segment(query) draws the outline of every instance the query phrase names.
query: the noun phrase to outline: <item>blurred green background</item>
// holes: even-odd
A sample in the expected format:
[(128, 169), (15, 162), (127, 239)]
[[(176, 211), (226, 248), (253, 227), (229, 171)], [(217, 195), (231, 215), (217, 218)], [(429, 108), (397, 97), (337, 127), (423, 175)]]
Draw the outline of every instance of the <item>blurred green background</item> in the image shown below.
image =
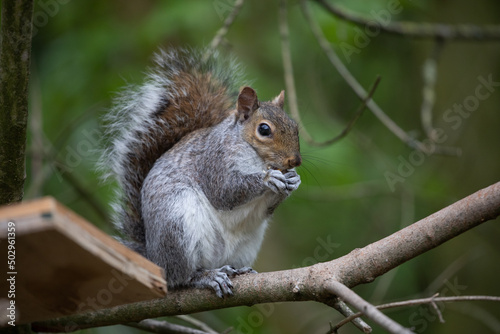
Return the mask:
[[(466, 117), (448, 111), (456, 104), (471, 103), (482, 78), (500, 82), (500, 41), (478, 42), (446, 42), (439, 59), (433, 122), (447, 135), (443, 145), (461, 148), (461, 157), (425, 156), (391, 188), (386, 179), (386, 172), (397, 174), (401, 164), (416, 155), (377, 120), (370, 111), (366, 111), (347, 138), (327, 148), (317, 148), (301, 143), (305, 162), (299, 169), (303, 182), (299, 190), (277, 210), (254, 268), (261, 272), (292, 268), (329, 260), (380, 239), (480, 189), (498, 181), (500, 176), (500, 86), (492, 86), (489, 96), (479, 102)], [(100, 136), (100, 118), (109, 106), (114, 95), (124, 84), (141, 82), (152, 55), (159, 47), (204, 47), (210, 42), (232, 8), (232, 0), (196, 1), (78, 1), (46, 0), (35, 2), (32, 74), (30, 88), (30, 121), (27, 169), (26, 199), (51, 195), (110, 234), (114, 233), (107, 217), (114, 186), (101, 184), (94, 167)], [(312, 1), (310, 8), (325, 34), (353, 75), (368, 89), (378, 74), (383, 78), (373, 98), (398, 125), (420, 140), (425, 139), (419, 113), (422, 100), (422, 66), (433, 50), (434, 41), (380, 34), (359, 47), (359, 28), (333, 17)], [(439, 291), (443, 295), (499, 295), (498, 278), (500, 271), (499, 219), (472, 230), (376, 279), (373, 283), (355, 288), (356, 292), (371, 302), (378, 303), (429, 296)], [(290, 41), (300, 110), (306, 129), (318, 140), (325, 140), (341, 132), (359, 105), (359, 100), (327, 60), (304, 19), (297, 0), (289, 2)], [(270, 99), (285, 88), (278, 25), (278, 5), (276, 1), (247, 1), (227, 35), (221, 50), (235, 55), (243, 64), (261, 99)], [(342, 317), (325, 305), (308, 302), (245, 307), (203, 313), (196, 316), (220, 331), (232, 326), (244, 333), (324, 333)], [(446, 323), (442, 325), (428, 306), (390, 310), (390, 316), (419, 333), (500, 333), (500, 304), (474, 302), (441, 305)], [(500, 24), (500, 3), (496, 1), (401, 1), (402, 12), (389, 18), (394, 21), (488, 24)], [(367, 17), (387, 11), (390, 1), (334, 1)], [(136, 331), (122, 326), (81, 331), (87, 333), (120, 333)], [(341, 45), (357, 47), (357, 52), (347, 57), (342, 53)], [(358, 333), (349, 324), (340, 333)]]

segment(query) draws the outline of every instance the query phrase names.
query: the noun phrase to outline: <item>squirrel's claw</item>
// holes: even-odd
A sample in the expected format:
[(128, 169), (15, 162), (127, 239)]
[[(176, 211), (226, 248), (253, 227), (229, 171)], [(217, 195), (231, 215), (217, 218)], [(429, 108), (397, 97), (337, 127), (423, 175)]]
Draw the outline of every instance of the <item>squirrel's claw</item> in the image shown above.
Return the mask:
[(269, 169), (266, 173), (264, 180), (264, 184), (268, 187), (274, 192), (278, 194), (290, 195), (290, 193), (298, 188), (301, 182), (300, 177), (294, 169), (288, 170), (284, 173), (278, 170)]
[(301, 182), (300, 175), (295, 172), (297, 171), (293, 170), (290, 170), (285, 173), (285, 174), (287, 189), (291, 192), (297, 189), (298, 189), (299, 186)]
[(217, 269), (211, 270), (201, 270), (196, 272), (190, 280), (190, 285), (196, 288), (210, 288), (215, 292), (218, 297), (223, 298), (226, 296), (233, 294), (231, 289), (233, 287), (230, 279), (226, 273)]
[(230, 279), (235, 277), (239, 275), (250, 273), (258, 273), (250, 267), (245, 267), (238, 269), (228, 265), (216, 269), (199, 271), (192, 277), (190, 281), (192, 286), (199, 288), (209, 288), (213, 290), (219, 298), (223, 298), (227, 296), (233, 295), (232, 289), (233, 287), (232, 283)]
[(283, 194), (288, 195), (287, 191), (286, 182), (286, 178), (284, 174), (280, 171), (278, 170), (271, 169), (266, 172), (266, 174), (264, 178), (264, 184), (274, 192), (278, 194)]
[(248, 266), (237, 269), (229, 265), (226, 265), (216, 270), (218, 270), (227, 274), (229, 278), (233, 278), (237, 276), (237, 275), (241, 275), (249, 273), (255, 274), (258, 272), (249, 267)]

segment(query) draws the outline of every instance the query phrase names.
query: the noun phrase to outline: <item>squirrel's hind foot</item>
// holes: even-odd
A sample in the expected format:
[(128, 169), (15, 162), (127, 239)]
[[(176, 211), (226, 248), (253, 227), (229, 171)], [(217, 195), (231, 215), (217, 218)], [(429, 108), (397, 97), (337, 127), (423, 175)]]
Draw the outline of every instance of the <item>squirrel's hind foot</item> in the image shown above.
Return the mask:
[(228, 265), (226, 265), (220, 268), (208, 270), (200, 270), (195, 273), (190, 280), (191, 286), (198, 288), (208, 288), (213, 289), (218, 297), (222, 298), (233, 294), (232, 290), (233, 286), (230, 278), (249, 273), (258, 273), (250, 267), (245, 267), (238, 269)]

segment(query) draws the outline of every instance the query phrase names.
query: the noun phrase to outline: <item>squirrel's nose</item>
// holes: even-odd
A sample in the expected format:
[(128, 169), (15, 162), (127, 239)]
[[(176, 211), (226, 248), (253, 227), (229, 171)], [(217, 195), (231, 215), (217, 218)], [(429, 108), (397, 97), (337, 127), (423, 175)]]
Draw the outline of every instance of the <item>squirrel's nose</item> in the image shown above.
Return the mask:
[(295, 154), (295, 155), (286, 159), (286, 163), (288, 167), (288, 168), (292, 168), (300, 166), (302, 161), (301, 158), (300, 154)]

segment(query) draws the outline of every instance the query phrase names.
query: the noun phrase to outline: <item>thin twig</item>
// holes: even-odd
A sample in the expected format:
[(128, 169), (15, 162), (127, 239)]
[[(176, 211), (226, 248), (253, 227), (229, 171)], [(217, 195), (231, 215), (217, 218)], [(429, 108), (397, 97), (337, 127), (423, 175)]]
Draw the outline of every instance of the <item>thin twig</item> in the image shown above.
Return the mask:
[[(335, 280), (331, 280), (326, 284), (326, 289), (343, 300), (351, 304), (359, 310), (362, 310), (362, 314), (376, 323), (390, 333), (399, 334), (407, 334), (414, 333), (410, 330), (405, 328), (384, 314), (374, 306), (366, 301), (350, 289), (343, 284)], [(328, 333), (335, 333), (335, 329), (331, 329)]]
[(444, 40), (436, 39), (434, 46), (422, 69), (423, 84), (422, 95), (422, 103), (420, 112), (422, 127), (427, 137), (436, 142), (436, 133), (433, 126), (433, 110), (435, 102), (435, 87), (437, 79), (438, 66), (437, 66), (440, 55), (444, 45)]
[(290, 112), (295, 121), (300, 125), (303, 131), (301, 134), (305, 141), (309, 143), (314, 143), (313, 139), (305, 129), (301, 120), (300, 114), (298, 110), (297, 96), (295, 86), (289, 39), (289, 32), (287, 20), (287, 0), (281, 0), (279, 4), (279, 26), (281, 43), (282, 59), (283, 60), (284, 76)]
[(379, 309), (386, 309), (398, 307), (419, 305), (429, 303), (432, 301), (437, 302), (448, 302), (471, 301), (491, 301), (500, 302), (500, 296), (475, 295), (469, 296), (459, 296), (441, 297), (437, 297), (433, 296), (425, 298), (404, 301), (396, 302), (389, 303), (378, 306)]
[[(356, 313), (355, 312), (351, 310), (347, 304), (343, 301), (338, 298), (334, 298), (325, 302), (325, 304), (331, 307), (332, 307), (344, 316), (348, 317), (352, 315)], [(354, 326), (355, 326), (359, 329), (364, 333), (368, 334), (372, 332), (372, 328), (365, 322), (359, 317), (352, 321)]]
[(244, 3), (244, 0), (236, 0), (233, 6), (233, 9), (224, 22), (223, 26), (219, 29), (214, 37), (211, 42), (209, 48), (206, 52), (203, 57), (203, 61), (206, 61), (215, 50), (220, 44), (227, 33), (230, 27), (234, 21), (242, 7)]
[[(301, 0), (302, 11), (310, 27), (318, 42), (332, 64), (349, 86), (350, 86), (360, 99), (367, 95), (364, 89), (348, 70), (331, 47), (316, 22), (312, 19), (306, 0)], [(368, 106), (372, 111), (382, 122), (387, 127), (399, 138), (405, 142), (413, 142), (413, 139), (410, 137), (379, 108), (372, 99), (368, 105)]]
[(368, 94), (362, 101), (360, 105), (354, 115), (354, 116), (341, 133), (337, 136), (320, 144), (323, 146), (329, 145), (345, 137), (350, 131), (356, 122), (362, 114), (366, 108), (367, 104), (371, 99), (380, 81), (380, 76), (377, 76), (374, 83), (370, 89)]
[(210, 334), (207, 332), (196, 329), (175, 324), (170, 323), (166, 321), (162, 321), (153, 319), (146, 319), (136, 323), (130, 323), (126, 325), (128, 326), (136, 328), (153, 333), (172, 334)]
[[(464, 296), (442, 297), (437, 297), (436, 295), (426, 298), (418, 299), (396, 302), (389, 303), (376, 306), (376, 308), (380, 310), (385, 309), (400, 307), (420, 305), (425, 304), (430, 304), (438, 302), (448, 302), (471, 301), (495, 301), (500, 302), (500, 296)], [(359, 312), (346, 318), (341, 321), (336, 325), (331, 328), (337, 330), (344, 325), (349, 322), (358, 317), (363, 316), (363, 312)], [(442, 317), (438, 311), (438, 313), (441, 321)]]
[(435, 86), (437, 79), (437, 66), (438, 58), (442, 44), (440, 41), (436, 41), (434, 48), (431, 54), (425, 62), (422, 70), (423, 84), (421, 113), (420, 111), (422, 127), (428, 138), (433, 139), (435, 138), (434, 129), (432, 123), (432, 112), (435, 101)]
[(280, 32), (282, 47), (282, 55), (285, 81), (290, 111), (293, 117), (299, 125), (302, 131), (302, 136), (309, 145), (317, 147), (322, 147), (330, 145), (345, 137), (350, 131), (365, 109), (367, 103), (373, 95), (380, 81), (380, 76), (377, 77), (368, 94), (362, 98), (362, 102), (351, 120), (340, 134), (332, 138), (322, 142), (315, 141), (305, 127), (302, 122), (298, 108), (296, 89), (294, 80), (293, 67), (291, 57), (289, 38), (289, 32), (287, 20), (287, 5), (286, 0), (280, 1), (279, 22)]
[(205, 323), (191, 316), (185, 315), (178, 315), (176, 317), (195, 326), (204, 331), (210, 334), (216, 334), (219, 332), (217, 332), (210, 327)]
[[(364, 89), (350, 72), (340, 59), (324, 36), (323, 33), (318, 25), (312, 18), (306, 0), (301, 0), (300, 2), (303, 14), (318, 42), (332, 64), (346, 82), (360, 99), (362, 99), (367, 96), (367, 92)], [(410, 136), (402, 129), (377, 105), (373, 99), (372, 99), (367, 102), (367, 106), (378, 119), (395, 135), (408, 146), (428, 154), (435, 153), (433, 154), (456, 155), (456, 149), (451, 150), (445, 147), (435, 146), (433, 152), (429, 152), (429, 150), (424, 144)]]
[(445, 323), (445, 321), (442, 315), (442, 314), (434, 300), (433, 299), (430, 303), (430, 304), (433, 308), (438, 316), (440, 323)]
[(445, 40), (464, 40), (477, 41), (496, 40), (500, 39), (500, 25), (494, 25), (479, 26), (468, 24), (453, 25), (438, 23), (391, 22), (379, 22), (373, 17), (369, 18), (348, 11), (325, 0), (315, 0), (320, 4), (328, 11), (342, 20), (348, 21), (363, 26), (367, 29), (379, 30), (383, 32), (395, 34), (413, 38), (439, 38)]

